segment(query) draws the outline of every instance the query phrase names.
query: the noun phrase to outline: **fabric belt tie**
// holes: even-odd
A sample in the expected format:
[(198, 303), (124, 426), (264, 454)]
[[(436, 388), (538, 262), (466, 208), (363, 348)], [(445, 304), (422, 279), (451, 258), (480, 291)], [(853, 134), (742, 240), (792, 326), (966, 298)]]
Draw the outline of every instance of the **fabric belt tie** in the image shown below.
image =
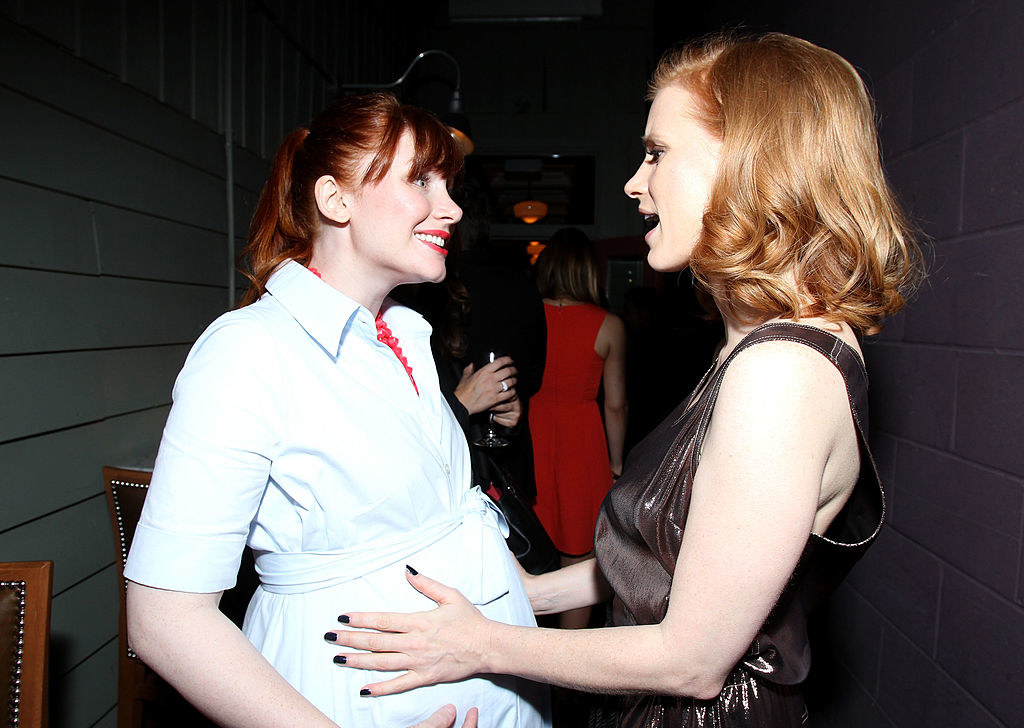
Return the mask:
[[(500, 532), (503, 538), (508, 536), (508, 524), (495, 504), (476, 486), (466, 492), (463, 502), (447, 519), (424, 527), (399, 539), (385, 542), (377, 541), (346, 549), (302, 552), (266, 552), (256, 556), (256, 569), (264, 589), (269, 592), (281, 594), (298, 594), (333, 587), (394, 564), (407, 561), (409, 557), (459, 530), (463, 545), (459, 551), (468, 559), (460, 567), (461, 583), (475, 593), (463, 593), (473, 603), (485, 603), (494, 597), (484, 593), (484, 585), (491, 580), (486, 578), (493, 568), (488, 555), (480, 554), (484, 528), (492, 528)], [(473, 579), (471, 561), (473, 554), (479, 554), (479, 574)]]

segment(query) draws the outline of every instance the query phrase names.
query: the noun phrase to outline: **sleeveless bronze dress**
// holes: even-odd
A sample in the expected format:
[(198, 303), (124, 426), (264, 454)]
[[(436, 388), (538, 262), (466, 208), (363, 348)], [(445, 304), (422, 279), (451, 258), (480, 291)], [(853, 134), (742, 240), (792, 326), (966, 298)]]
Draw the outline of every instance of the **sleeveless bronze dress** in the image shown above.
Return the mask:
[[(807, 725), (808, 721), (799, 685), (808, 675), (810, 656), (806, 627), (807, 613), (834, 589), (876, 536), (884, 517), (884, 498), (876, 467), (868, 448), (867, 376), (858, 354), (841, 340), (819, 329), (792, 323), (767, 323), (748, 334), (719, 368), (709, 372), (690, 398), (631, 452), (625, 471), (604, 501), (595, 532), (596, 557), (614, 592), (610, 622), (615, 625), (658, 624), (666, 614), (673, 574), (687, 517), (693, 483), (703, 442), (725, 371), (738, 353), (763, 341), (788, 340), (812, 347), (833, 362), (845, 380), (861, 453), (861, 473), (849, 500), (823, 536), (811, 535), (785, 590), (743, 658), (731, 672), (719, 697), (709, 700), (653, 695), (609, 696), (596, 723), (637, 727), (778, 728)], [(771, 528), (766, 522), (755, 527)]]

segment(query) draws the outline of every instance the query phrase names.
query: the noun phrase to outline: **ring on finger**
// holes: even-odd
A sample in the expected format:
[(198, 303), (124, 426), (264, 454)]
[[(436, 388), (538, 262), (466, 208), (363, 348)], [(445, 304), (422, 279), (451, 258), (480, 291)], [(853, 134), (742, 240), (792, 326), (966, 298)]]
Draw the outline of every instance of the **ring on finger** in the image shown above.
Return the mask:
[(505, 379), (500, 382), (500, 387), (502, 392), (507, 392), (509, 389), (508, 385)]

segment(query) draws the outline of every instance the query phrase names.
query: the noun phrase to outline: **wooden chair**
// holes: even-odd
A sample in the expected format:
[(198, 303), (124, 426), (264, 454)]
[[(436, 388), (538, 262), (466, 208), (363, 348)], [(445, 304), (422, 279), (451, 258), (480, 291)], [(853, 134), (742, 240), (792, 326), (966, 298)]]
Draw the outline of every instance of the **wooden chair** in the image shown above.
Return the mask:
[(48, 663), (53, 561), (0, 563), (0, 665), (2, 669), (0, 688), (8, 706), (8, 725), (12, 728), (45, 728), (48, 724)]
[[(142, 510), (152, 471), (104, 466), (103, 473), (115, 544), (119, 589), (118, 728), (139, 728), (143, 726), (168, 725), (213, 726), (186, 703), (175, 690), (140, 660), (130, 648), (127, 640), (125, 564)], [(246, 548), (235, 588), (224, 592), (219, 608), (240, 627), (246, 607), (258, 583), (251, 551)]]

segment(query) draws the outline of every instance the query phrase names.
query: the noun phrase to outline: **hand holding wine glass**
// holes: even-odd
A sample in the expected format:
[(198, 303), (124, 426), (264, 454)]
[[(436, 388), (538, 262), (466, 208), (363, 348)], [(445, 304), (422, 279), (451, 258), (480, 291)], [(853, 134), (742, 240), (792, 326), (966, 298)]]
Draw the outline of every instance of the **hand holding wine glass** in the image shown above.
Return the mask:
[[(484, 365), (470, 364), (464, 368), (459, 382), (455, 390), (455, 395), (471, 416), (497, 407), (496, 413), (509, 411), (508, 403), (516, 399), (517, 371), (509, 356), (499, 356), (492, 361), (485, 361)], [(516, 423), (501, 422), (508, 427)]]
[(513, 407), (504, 407), (497, 411), (493, 408), (517, 399), (515, 388), (516, 377), (511, 358), (496, 350), (488, 349), (477, 359), (476, 368), (481, 374), (480, 383), (485, 392), (489, 389), (495, 399), (493, 404), (488, 408), (486, 424), (482, 435), (473, 441), (474, 445), (487, 448), (504, 447), (511, 443), (503, 434), (501, 422), (495, 423), (495, 417), (509, 419), (509, 413), (515, 411), (515, 419), (518, 420), (518, 411)]

